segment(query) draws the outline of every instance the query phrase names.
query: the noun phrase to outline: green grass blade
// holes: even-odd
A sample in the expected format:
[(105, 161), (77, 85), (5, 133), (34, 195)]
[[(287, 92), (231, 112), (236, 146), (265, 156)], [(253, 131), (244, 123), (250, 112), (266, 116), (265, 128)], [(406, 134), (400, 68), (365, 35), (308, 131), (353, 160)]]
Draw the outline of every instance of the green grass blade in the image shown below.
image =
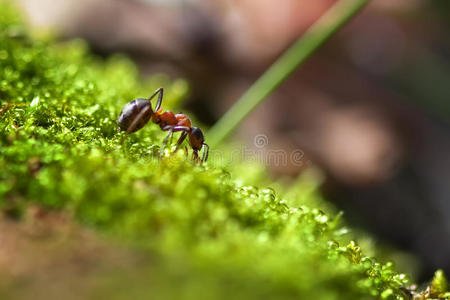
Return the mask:
[(250, 113), (294, 71), (312, 54), (339, 29), (369, 2), (369, 0), (340, 0), (332, 7), (301, 36), (271, 67), (262, 75), (236, 103), (211, 129), (208, 134), (208, 142), (211, 147), (215, 147), (223, 141), (237, 126)]

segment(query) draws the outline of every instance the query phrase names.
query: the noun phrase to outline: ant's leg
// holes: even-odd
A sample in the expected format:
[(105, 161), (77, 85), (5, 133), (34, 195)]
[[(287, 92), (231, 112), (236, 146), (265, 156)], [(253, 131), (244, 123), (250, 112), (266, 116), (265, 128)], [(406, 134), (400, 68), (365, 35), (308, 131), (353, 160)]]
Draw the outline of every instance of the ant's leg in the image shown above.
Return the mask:
[(176, 146), (176, 150), (174, 151), (177, 151), (186, 138), (188, 133), (186, 132), (188, 131), (184, 131), (181, 135), (177, 142)]
[(162, 87), (158, 89), (147, 99), (151, 102), (152, 99), (159, 93), (158, 99), (157, 102), (155, 109), (155, 112), (158, 111), (161, 105), (163, 96), (163, 89)]
[(164, 155), (164, 151), (167, 145), (167, 143), (169, 139), (169, 137), (171, 137), (173, 133), (173, 130), (172, 129), (168, 129), (169, 131), (168, 135), (167, 135), (163, 141), (162, 147), (161, 147), (160, 151), (160, 155), (162, 156)]
[(190, 128), (185, 126), (173, 126), (174, 132), (176, 132), (183, 131), (188, 133), (189, 131), (190, 133)]
[(190, 128), (185, 126), (180, 126), (167, 125), (161, 129), (165, 131), (170, 130), (174, 131), (172, 132), (177, 132), (181, 131), (188, 132), (190, 131)]
[[(183, 131), (184, 131), (183, 135), (184, 134), (190, 131), (190, 128), (185, 126), (176, 126), (168, 125), (164, 127), (163, 126), (162, 130), (167, 131), (169, 131), (169, 133), (166, 137), (163, 142), (163, 146), (161, 149), (161, 153), (162, 155), (164, 151), (169, 139), (172, 135), (174, 132)], [(178, 144), (177, 142), (177, 146), (178, 148)], [(180, 138), (181, 140), (181, 137)]]
[[(180, 149), (179, 148), (186, 138), (189, 133), (191, 129), (189, 127), (181, 126), (176, 126), (175, 129), (177, 131), (183, 131), (183, 132), (179, 138), (176, 144), (176, 147), (174, 152), (176, 152)], [(188, 154), (187, 147), (185, 147), (186, 149), (186, 157)]]
[(204, 143), (203, 142), (203, 146), (207, 148), (203, 150), (203, 154), (201, 162), (206, 162), (208, 158), (209, 152), (210, 149), (208, 144)]
[[(172, 129), (173, 132), (176, 132), (183, 131), (183, 132), (180, 137), (178, 141), (177, 140), (176, 149), (175, 151), (177, 151), (179, 147), (185, 139), (187, 135), (190, 131), (190, 128), (185, 126), (173, 126)], [(164, 128), (163, 129), (164, 131)]]
[(193, 160), (197, 163), (199, 162), (199, 158), (197, 150), (193, 150)]

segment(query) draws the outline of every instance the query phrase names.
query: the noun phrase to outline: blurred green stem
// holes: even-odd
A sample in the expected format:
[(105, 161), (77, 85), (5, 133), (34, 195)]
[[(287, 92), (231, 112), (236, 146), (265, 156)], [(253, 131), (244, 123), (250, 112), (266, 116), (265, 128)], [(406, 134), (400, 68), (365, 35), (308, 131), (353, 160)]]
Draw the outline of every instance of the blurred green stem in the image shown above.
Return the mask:
[(327, 40), (369, 2), (369, 0), (340, 0), (332, 7), (301, 36), (248, 90), (237, 102), (211, 129), (208, 133), (208, 142), (212, 148), (219, 144), (237, 127), (239, 123), (263, 101), (272, 92), (299, 66)]

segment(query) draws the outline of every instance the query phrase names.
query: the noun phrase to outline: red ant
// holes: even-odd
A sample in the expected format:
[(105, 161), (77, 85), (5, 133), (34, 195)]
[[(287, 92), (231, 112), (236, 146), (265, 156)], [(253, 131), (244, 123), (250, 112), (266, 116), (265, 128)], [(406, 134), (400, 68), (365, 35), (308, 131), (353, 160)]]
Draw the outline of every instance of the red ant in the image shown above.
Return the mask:
[[(126, 131), (126, 135), (134, 132), (144, 127), (148, 122), (151, 119), (153, 123), (158, 124), (163, 131), (170, 131), (163, 142), (163, 149), (174, 132), (183, 131), (176, 145), (176, 150), (188, 136), (188, 141), (193, 150), (193, 156), (195, 161), (199, 160), (198, 152), (205, 146), (206, 148), (203, 152), (201, 162), (207, 162), (209, 151), (209, 147), (204, 141), (204, 135), (200, 128), (191, 126), (190, 119), (185, 115), (180, 113), (176, 114), (170, 111), (163, 112), (160, 108), (163, 96), (163, 88), (159, 88), (147, 99), (139, 98), (125, 104), (119, 116), (118, 122), (119, 130)], [(158, 94), (158, 98), (155, 110), (152, 109), (151, 100)]]

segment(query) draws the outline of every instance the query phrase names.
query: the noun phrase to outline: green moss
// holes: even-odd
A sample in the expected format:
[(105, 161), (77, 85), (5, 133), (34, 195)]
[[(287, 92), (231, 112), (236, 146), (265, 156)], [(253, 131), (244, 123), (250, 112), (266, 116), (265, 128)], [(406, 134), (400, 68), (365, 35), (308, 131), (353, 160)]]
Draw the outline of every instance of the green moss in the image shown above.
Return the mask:
[(441, 270), (437, 270), (431, 284), (430, 290), (433, 295), (435, 295), (435, 297), (439, 297), (443, 298), (448, 299), (450, 298), (450, 292), (448, 289), (448, 282), (443, 271)]
[[(167, 91), (163, 106), (171, 108), (178, 105), (188, 89), (182, 80), (170, 82), (162, 75), (141, 84), (136, 67), (126, 58), (118, 56), (103, 61), (92, 56), (83, 41), (60, 43), (32, 38), (13, 8), (2, 2), (0, 10), (0, 205), (3, 212), (20, 219), (23, 209), (31, 204), (70, 212), (76, 220), (117, 238), (126, 239), (159, 258), (134, 272), (140, 275), (133, 290), (140, 295), (158, 292), (162, 298), (172, 298), (181, 293), (187, 298), (228, 298), (257, 299), (261, 298), (332, 299), (363, 299), (377, 297), (385, 299), (407, 299), (405, 287), (410, 279), (396, 271), (392, 263), (381, 264), (375, 258), (367, 257), (339, 224), (340, 216), (330, 216), (317, 209), (306, 206), (296, 207), (298, 191), (286, 194), (287, 199), (281, 199), (273, 189), (239, 185), (234, 174), (217, 165), (198, 166), (187, 160), (182, 152), (158, 158), (159, 146), (164, 135), (157, 127), (150, 125), (128, 137), (122, 147), (117, 146), (124, 135), (117, 131), (116, 120), (122, 106), (133, 98), (148, 96), (157, 87), (164, 86)], [(116, 284), (110, 283), (102, 293), (117, 299), (122, 294), (114, 292)], [(446, 293), (440, 278), (434, 286), (441, 294)], [(302, 203), (317, 196), (309, 192)]]

